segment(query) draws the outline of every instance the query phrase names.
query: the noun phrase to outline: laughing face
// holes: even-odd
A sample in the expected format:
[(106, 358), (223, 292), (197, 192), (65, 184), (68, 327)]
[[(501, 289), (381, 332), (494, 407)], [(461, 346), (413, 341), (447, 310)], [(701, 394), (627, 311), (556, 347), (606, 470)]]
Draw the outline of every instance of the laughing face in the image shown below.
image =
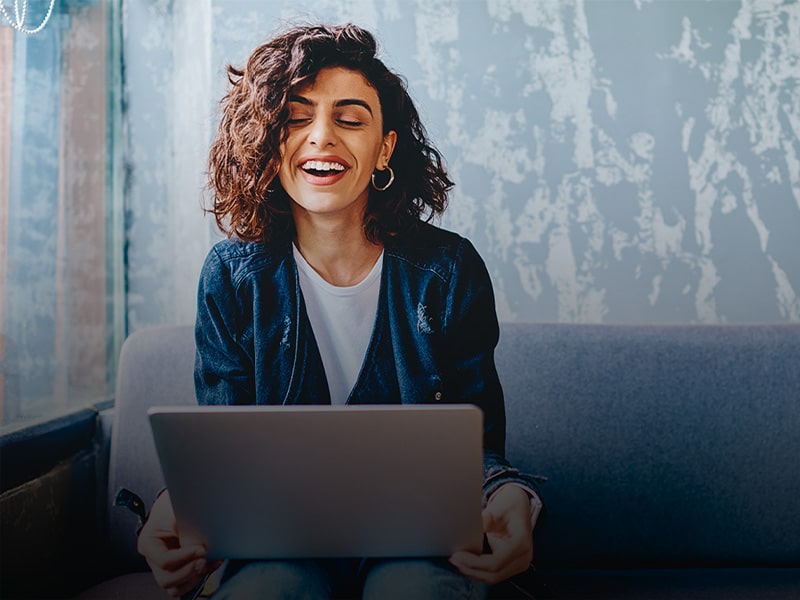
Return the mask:
[(316, 216), (338, 216), (347, 215), (360, 222), (367, 204), (371, 176), (374, 170), (385, 170), (395, 145), (396, 135), (392, 130), (384, 135), (382, 114), (377, 92), (360, 72), (336, 67), (321, 69), (313, 83), (296, 89), (290, 98), (288, 134), (281, 147), (280, 183), (292, 199), (295, 219)]

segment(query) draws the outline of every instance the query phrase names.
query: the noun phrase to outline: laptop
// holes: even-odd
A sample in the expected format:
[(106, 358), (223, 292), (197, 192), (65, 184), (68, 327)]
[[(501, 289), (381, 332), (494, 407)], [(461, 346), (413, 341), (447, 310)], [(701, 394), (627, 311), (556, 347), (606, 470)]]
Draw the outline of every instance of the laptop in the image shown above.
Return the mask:
[(482, 544), (481, 504), (483, 412), (473, 405), (412, 405), (304, 406), (209, 406), (153, 407), (148, 412), (155, 444), (176, 517), (182, 545), (204, 543), (211, 558), (395, 557), (448, 556), (457, 550), (481, 551)]

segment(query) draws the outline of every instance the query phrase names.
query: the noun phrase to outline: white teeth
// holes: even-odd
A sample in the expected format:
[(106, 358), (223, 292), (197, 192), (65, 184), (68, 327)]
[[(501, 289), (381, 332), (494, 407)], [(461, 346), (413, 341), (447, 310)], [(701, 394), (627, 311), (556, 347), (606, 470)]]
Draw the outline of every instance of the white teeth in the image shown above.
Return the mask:
[(341, 171), (345, 170), (345, 166), (339, 163), (331, 162), (327, 162), (311, 160), (304, 163), (301, 167), (305, 170), (326, 171)]

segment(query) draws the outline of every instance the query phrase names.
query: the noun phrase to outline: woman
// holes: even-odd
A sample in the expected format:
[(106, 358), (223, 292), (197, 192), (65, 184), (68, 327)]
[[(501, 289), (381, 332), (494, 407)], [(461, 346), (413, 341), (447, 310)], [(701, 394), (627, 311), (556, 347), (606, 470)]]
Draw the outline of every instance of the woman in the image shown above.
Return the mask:
[[(251, 597), (255, 590), (322, 597), (340, 594), (355, 583), (364, 597), (484, 598), (490, 585), (526, 569), (532, 558), (531, 526), (539, 505), (533, 479), (517, 472), (503, 459), (505, 428), (502, 394), (493, 360), (498, 328), (491, 285), (485, 266), (469, 241), (427, 223), (444, 210), (451, 185), (439, 154), (430, 144), (403, 81), (376, 58), (376, 40), (362, 28), (350, 26), (293, 28), (254, 50), (243, 70), (229, 67), (230, 90), (223, 100), (219, 131), (210, 151), (209, 176), (217, 224), (230, 237), (210, 250), (199, 283), (195, 382), (200, 404), (387, 403), (470, 402), (484, 409), (484, 527), (489, 551), (480, 555), (461, 552), (443, 560), (239, 561), (227, 564), (215, 597)], [(206, 562), (204, 548), (180, 547), (168, 492), (158, 497), (138, 543), (159, 584), (174, 596), (190, 591), (202, 576), (219, 565)]]

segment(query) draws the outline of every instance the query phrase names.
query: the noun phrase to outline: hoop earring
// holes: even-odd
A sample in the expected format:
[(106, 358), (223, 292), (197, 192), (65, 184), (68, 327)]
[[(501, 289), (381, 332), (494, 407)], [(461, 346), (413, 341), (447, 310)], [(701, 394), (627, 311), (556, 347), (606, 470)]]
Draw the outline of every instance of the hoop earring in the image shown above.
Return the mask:
[(387, 190), (392, 184), (395, 178), (394, 172), (391, 167), (387, 165), (386, 169), (389, 171), (389, 179), (387, 183), (382, 187), (377, 185), (374, 171), (371, 177), (372, 185), (374, 189), (381, 192)]

